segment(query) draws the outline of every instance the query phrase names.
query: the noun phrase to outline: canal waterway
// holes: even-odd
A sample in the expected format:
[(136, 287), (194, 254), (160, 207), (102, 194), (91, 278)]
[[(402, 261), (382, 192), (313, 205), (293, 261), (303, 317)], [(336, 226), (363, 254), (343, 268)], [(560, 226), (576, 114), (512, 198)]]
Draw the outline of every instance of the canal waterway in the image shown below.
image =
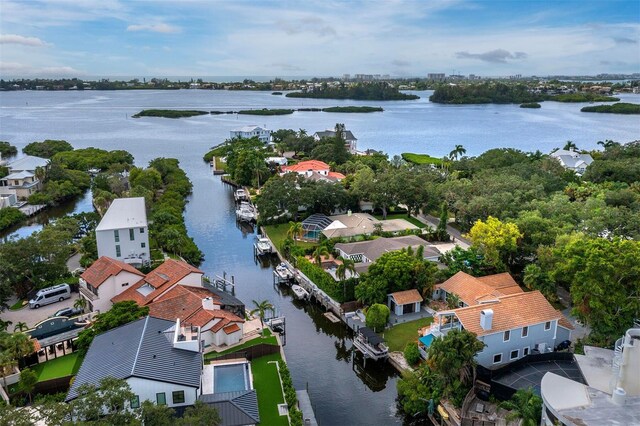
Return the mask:
[[(510, 147), (547, 152), (571, 139), (581, 148), (596, 148), (598, 140), (611, 139), (622, 142), (640, 139), (638, 117), (579, 113), (582, 104), (565, 104), (545, 102), (540, 110), (522, 110), (516, 105), (473, 105), (447, 106), (428, 103), (429, 92), (419, 92), (421, 100), (401, 102), (366, 102), (283, 98), (266, 92), (184, 91), (45, 92), (0, 92), (0, 140), (8, 141), (21, 149), (29, 142), (47, 139), (65, 139), (77, 148), (94, 146), (105, 149), (124, 149), (134, 154), (136, 165), (144, 166), (152, 159), (160, 156), (178, 158), (194, 186), (184, 214), (189, 233), (206, 256), (201, 268), (210, 276), (226, 273), (235, 277), (237, 295), (250, 307), (253, 300), (270, 300), (287, 319), (286, 354), (296, 388), (308, 387), (319, 423), (325, 425), (372, 425), (401, 423), (395, 415), (395, 403), (397, 375), (387, 364), (367, 362), (366, 369), (359, 358), (352, 359), (351, 335), (342, 324), (331, 324), (317, 306), (292, 300), (287, 289), (272, 285), (272, 264), (259, 262), (253, 256), (254, 231), (236, 224), (231, 189), (215, 178), (201, 157), (209, 148), (225, 140), (231, 129), (250, 124), (266, 125), (270, 129), (286, 128), (305, 129), (310, 133), (343, 123), (357, 136), (359, 149), (378, 149), (393, 155), (405, 152), (422, 152), (437, 156), (447, 155), (457, 143), (464, 145), (468, 155), (477, 155), (492, 147)], [(224, 110), (271, 107), (326, 107), (335, 105), (381, 105), (386, 111), (372, 114), (336, 114), (316, 112), (297, 112), (289, 116), (261, 117), (228, 115), (196, 117), (176, 120), (159, 118), (132, 119), (132, 115), (142, 109), (157, 108)], [(91, 210), (90, 193), (73, 205), (35, 218), (41, 223), (67, 213)], [(40, 225), (15, 229), (19, 236), (26, 236)], [(623, 95), (624, 101), (640, 103), (640, 96)]]

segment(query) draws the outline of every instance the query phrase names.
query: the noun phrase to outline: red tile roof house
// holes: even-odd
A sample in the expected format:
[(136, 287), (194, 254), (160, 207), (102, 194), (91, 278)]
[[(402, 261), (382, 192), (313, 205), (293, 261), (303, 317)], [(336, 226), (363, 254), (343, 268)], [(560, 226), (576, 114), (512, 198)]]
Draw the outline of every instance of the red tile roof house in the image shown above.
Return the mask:
[(340, 181), (346, 177), (342, 174), (337, 172), (331, 172), (329, 165), (321, 161), (315, 160), (311, 160), (307, 161), (302, 161), (294, 165), (281, 167), (280, 175), (282, 176), (285, 174), (294, 172), (306, 177), (307, 179), (324, 180), (332, 182)]
[(90, 304), (99, 301), (103, 312), (109, 309), (113, 303), (129, 300), (135, 301), (139, 306), (149, 306), (151, 316), (172, 321), (179, 319), (183, 325), (192, 325), (200, 327), (205, 345), (229, 345), (237, 343), (242, 337), (244, 320), (241, 316), (244, 312), (244, 307), (241, 302), (230, 295), (205, 288), (202, 271), (184, 262), (169, 259), (152, 271), (145, 275), (123, 262), (108, 258), (102, 257), (82, 274), (80, 285), (81, 296), (89, 299), (92, 295), (95, 300), (89, 300)]
[(556, 345), (565, 340), (569, 340), (573, 327), (560, 311), (556, 310), (539, 291), (524, 292), (508, 273), (476, 278), (463, 272), (459, 272), (445, 282), (437, 285), (434, 292), (434, 299), (446, 299), (447, 294), (457, 294), (460, 300), (460, 307), (456, 309), (448, 309), (437, 312), (432, 325), (419, 340), (424, 354), (433, 338), (440, 337), (454, 329), (463, 329), (474, 333), (487, 346), (475, 356), (478, 363), (486, 368), (494, 369), (533, 353), (543, 353), (553, 351)]

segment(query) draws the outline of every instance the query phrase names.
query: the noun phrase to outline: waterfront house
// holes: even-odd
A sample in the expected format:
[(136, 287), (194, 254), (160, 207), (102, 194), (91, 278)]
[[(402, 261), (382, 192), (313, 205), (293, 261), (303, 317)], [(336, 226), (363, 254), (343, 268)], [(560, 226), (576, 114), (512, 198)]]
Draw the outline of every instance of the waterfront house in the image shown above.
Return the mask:
[(403, 219), (379, 220), (367, 213), (351, 213), (350, 210), (347, 214), (328, 216), (317, 213), (310, 216), (302, 222), (304, 233), (302, 238), (306, 240), (317, 241), (321, 233), (328, 238), (347, 238), (362, 235), (371, 235), (376, 231), (376, 227), (380, 227), (383, 232), (397, 233), (409, 230), (419, 230), (418, 227)]
[(120, 198), (113, 200), (107, 211), (96, 228), (96, 236), (98, 257), (105, 256), (138, 266), (148, 264), (150, 257), (150, 252), (148, 232), (148, 226), (145, 203), (145, 199), (141, 197), (133, 198)]
[(401, 291), (388, 294), (387, 304), (391, 312), (396, 315), (400, 316), (411, 313), (420, 312), (423, 299), (419, 292), (415, 288), (410, 290)]
[(184, 262), (168, 259), (165, 262), (111, 299), (113, 303), (128, 300), (134, 301), (140, 306), (148, 306), (153, 316), (169, 320), (181, 319), (182, 323), (200, 327), (203, 341), (206, 346), (213, 345), (220, 346), (236, 344), (243, 337), (244, 327), (244, 304), (232, 295), (207, 285), (204, 281), (202, 271)]
[(200, 344), (200, 329), (196, 327), (182, 325), (179, 320), (171, 321), (148, 316), (106, 332), (95, 337), (71, 386), (66, 398), (67, 402), (79, 397), (78, 390), (84, 384), (98, 385), (102, 378), (111, 377), (126, 380), (135, 397), (129, 402), (131, 408), (139, 408), (143, 401), (148, 400), (157, 404), (172, 407), (182, 407), (194, 404), (199, 395), (202, 367), (202, 356)]
[(542, 378), (539, 389), (543, 404), (541, 425), (546, 426), (562, 425), (567, 426), (598, 426), (608, 424), (640, 425), (640, 350), (640, 328), (628, 329), (624, 336), (617, 340), (613, 350), (588, 346), (584, 345), (584, 355), (573, 355), (586, 384), (561, 376), (562, 372), (546, 372)]
[(79, 280), (79, 287), (80, 297), (86, 300), (88, 311), (97, 311), (104, 312), (110, 309), (112, 305), (111, 299), (124, 291), (144, 277), (144, 274), (129, 264), (121, 261), (104, 256), (102, 256), (83, 272)]
[(419, 348), (424, 357), (432, 338), (442, 336), (452, 329), (464, 329), (472, 332), (487, 346), (475, 357), (479, 364), (490, 369), (499, 367), (533, 353), (544, 353), (553, 351), (557, 344), (570, 338), (573, 327), (563, 314), (554, 308), (539, 291), (524, 292), (508, 273), (497, 274), (484, 277), (474, 277), (463, 272), (459, 272), (446, 281), (434, 287), (433, 299), (446, 301), (449, 295), (455, 294), (458, 298), (458, 308), (439, 311), (434, 316), (434, 323), (424, 333), (420, 340)]
[[(345, 142), (345, 146), (350, 153), (354, 155), (357, 154), (357, 139), (350, 130), (342, 130), (342, 136)], [(336, 136), (336, 132), (335, 129), (326, 129), (328, 130), (315, 132), (313, 135), (314, 140), (318, 142), (319, 141), (324, 138), (332, 138)]]
[(241, 138), (248, 139), (256, 137), (262, 142), (266, 144), (266, 143), (270, 142), (271, 136), (271, 130), (255, 125), (251, 125), (235, 129), (230, 131), (230, 135), (231, 139), (237, 138)]
[(423, 246), (423, 258), (426, 260), (437, 261), (441, 255), (440, 251), (434, 246), (429, 245), (429, 243), (416, 235), (402, 236), (389, 238), (381, 237), (371, 240), (348, 243), (336, 243), (335, 249), (341, 257), (353, 260), (358, 268), (358, 273), (365, 272), (369, 266), (385, 253), (395, 251), (411, 248), (414, 252)]
[(7, 165), (9, 174), (0, 180), (0, 195), (10, 196), (13, 195), (19, 200), (26, 200), (31, 195), (41, 189), (42, 184), (36, 172), (39, 169), (47, 170), (50, 161), (48, 159), (27, 155)]
[(572, 149), (573, 150), (558, 150), (550, 154), (551, 157), (557, 159), (564, 168), (574, 171), (579, 175), (581, 175), (585, 172), (587, 167), (594, 161), (590, 154), (586, 153), (580, 153)]
[(0, 209), (9, 207), (13, 207), (17, 206), (18, 202), (16, 194), (4, 194), (0, 193)]
[(330, 166), (322, 161), (316, 160), (310, 160), (308, 161), (302, 161), (296, 164), (289, 166), (282, 166), (280, 170), (280, 177), (288, 173), (295, 173), (308, 179), (319, 180), (323, 180), (331, 182), (337, 182), (342, 180), (346, 177), (341, 173), (330, 171)]

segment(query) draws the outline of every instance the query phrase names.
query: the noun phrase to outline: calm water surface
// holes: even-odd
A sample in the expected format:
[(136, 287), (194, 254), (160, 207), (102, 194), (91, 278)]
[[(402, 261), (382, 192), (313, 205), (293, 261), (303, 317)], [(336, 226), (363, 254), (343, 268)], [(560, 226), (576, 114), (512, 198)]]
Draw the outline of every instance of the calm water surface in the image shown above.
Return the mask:
[[(269, 299), (287, 319), (286, 354), (296, 388), (308, 386), (319, 422), (324, 425), (371, 425), (400, 423), (395, 416), (396, 374), (386, 364), (369, 362), (365, 369), (359, 357), (352, 361), (351, 335), (342, 325), (330, 323), (316, 306), (293, 301), (287, 289), (272, 286), (272, 264), (256, 262), (252, 250), (255, 233), (236, 224), (231, 190), (214, 177), (201, 157), (208, 148), (225, 140), (233, 128), (250, 124), (264, 125), (272, 129), (284, 128), (305, 129), (310, 133), (344, 123), (358, 138), (359, 149), (376, 148), (392, 155), (404, 152), (424, 152), (436, 156), (447, 155), (456, 144), (465, 145), (468, 155), (476, 155), (492, 147), (510, 147), (547, 152), (571, 139), (581, 148), (596, 148), (598, 140), (611, 139), (622, 142), (640, 139), (640, 122), (636, 116), (579, 113), (582, 104), (544, 103), (540, 110), (521, 109), (514, 105), (446, 106), (428, 103), (429, 92), (419, 92), (421, 100), (402, 102), (369, 102), (290, 99), (265, 92), (185, 91), (46, 92), (0, 92), (0, 138), (22, 148), (29, 142), (47, 139), (65, 139), (77, 148), (92, 146), (107, 149), (124, 149), (134, 154), (137, 165), (144, 166), (152, 159), (161, 156), (178, 158), (194, 186), (185, 214), (187, 228), (206, 257), (201, 267), (210, 276), (226, 272), (235, 276), (238, 296), (250, 307), (253, 300)], [(339, 114), (304, 112), (279, 117), (205, 116), (176, 120), (157, 118), (131, 119), (131, 115), (144, 108), (173, 108), (219, 110), (272, 107), (323, 107), (337, 105), (381, 105), (386, 112), (370, 114)], [(42, 224), (55, 215), (91, 210), (89, 194), (74, 204), (35, 219)], [(42, 225), (36, 224), (18, 229), (18, 235), (25, 236)], [(640, 103), (640, 96), (622, 95), (623, 101)]]

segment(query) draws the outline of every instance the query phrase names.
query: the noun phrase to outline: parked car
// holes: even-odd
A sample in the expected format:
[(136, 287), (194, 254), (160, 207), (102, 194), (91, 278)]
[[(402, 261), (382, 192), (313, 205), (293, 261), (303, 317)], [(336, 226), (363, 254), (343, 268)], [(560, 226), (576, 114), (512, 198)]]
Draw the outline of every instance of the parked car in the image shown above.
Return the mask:
[(571, 341), (569, 340), (564, 340), (557, 345), (555, 349), (556, 351), (560, 351), (568, 349), (571, 345)]
[(42, 306), (57, 302), (62, 301), (71, 297), (71, 290), (69, 284), (60, 284), (58, 285), (39, 290), (33, 298), (29, 302), (29, 306), (33, 309), (37, 309)]
[(52, 317), (62, 316), (67, 317), (72, 317), (80, 314), (83, 313), (83, 309), (70, 307), (68, 308), (64, 308), (58, 311), (54, 314), (53, 313)]

